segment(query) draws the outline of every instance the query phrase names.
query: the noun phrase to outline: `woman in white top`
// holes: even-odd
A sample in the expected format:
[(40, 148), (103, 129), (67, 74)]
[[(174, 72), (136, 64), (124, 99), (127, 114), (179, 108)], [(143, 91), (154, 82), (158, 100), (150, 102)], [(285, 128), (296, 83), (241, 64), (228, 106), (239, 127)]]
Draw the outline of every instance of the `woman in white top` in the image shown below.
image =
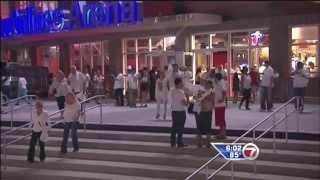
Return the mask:
[(249, 105), (250, 100), (251, 96), (251, 80), (252, 82), (250, 75), (248, 73), (248, 69), (245, 65), (245, 67), (243, 67), (241, 79), (241, 87), (243, 95), (242, 99), (241, 100), (239, 105), (239, 109), (241, 109), (241, 107), (244, 101), (246, 101), (246, 110), (250, 110)]
[(156, 93), (157, 107), (157, 111), (156, 118), (157, 120), (160, 116), (160, 104), (163, 104), (164, 108), (163, 116), (163, 120), (166, 120), (167, 107), (168, 99), (169, 83), (167, 79), (166, 80), (165, 75), (163, 71), (162, 71), (160, 72), (159, 73), (160, 77), (156, 82)]
[[(56, 97), (57, 105), (59, 109), (60, 110), (64, 109), (65, 105), (65, 97), (68, 92), (72, 90), (71, 89), (68, 85), (67, 83), (67, 79), (65, 77), (64, 73), (60, 70), (57, 74), (57, 75), (49, 89), (49, 94), (53, 95)], [(61, 111), (61, 119), (63, 116), (63, 111)]]
[[(308, 80), (309, 76), (308, 73), (303, 69), (304, 65), (302, 62), (298, 62), (296, 71), (293, 72), (293, 82), (294, 94), (296, 98), (295, 108), (301, 110), (299, 111), (303, 111), (304, 105), (304, 100), (305, 88), (307, 87), (309, 79)], [(301, 101), (297, 102), (298, 98)]]
[(40, 136), (41, 138), (42, 133), (48, 133), (48, 128), (46, 123), (48, 120), (48, 114), (47, 112), (43, 110), (43, 104), (42, 102), (38, 100), (35, 104), (36, 110), (33, 117), (32, 128), (32, 134), (29, 146), (29, 149), (27, 158), (28, 162), (33, 163), (34, 161), (35, 150), (35, 146), (39, 141), (40, 151), (40, 161), (42, 162), (44, 161), (46, 156), (45, 153), (45, 144), (43, 141), (42, 142)]
[(79, 124), (79, 118), (81, 111), (81, 106), (79, 102), (73, 93), (69, 92), (66, 96), (66, 105), (63, 116), (64, 116), (65, 123), (64, 121), (64, 127), (63, 140), (61, 146), (61, 153), (63, 154), (67, 153), (67, 145), (69, 134), (70, 128), (71, 130), (72, 139), (73, 147), (73, 152), (75, 152), (79, 151), (79, 149), (77, 131)]

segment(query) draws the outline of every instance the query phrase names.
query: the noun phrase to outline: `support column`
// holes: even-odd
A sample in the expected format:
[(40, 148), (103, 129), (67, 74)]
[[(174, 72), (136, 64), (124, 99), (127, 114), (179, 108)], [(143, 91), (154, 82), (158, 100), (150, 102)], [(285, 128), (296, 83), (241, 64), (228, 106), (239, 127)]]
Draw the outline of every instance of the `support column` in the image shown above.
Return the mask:
[(66, 74), (64, 75), (68, 75), (70, 71), (71, 64), (71, 60), (70, 45), (69, 43), (64, 43), (59, 45), (59, 69), (63, 71)]
[(291, 65), (289, 57), (289, 31), (288, 24), (280, 20), (273, 20), (271, 25), (270, 32), (270, 59), (271, 65), (274, 69), (275, 71), (279, 73), (279, 77), (275, 80), (275, 85), (273, 91), (273, 96), (274, 100), (279, 101), (286, 101), (289, 97), (289, 88), (290, 74), (289, 70)]
[(184, 53), (182, 52), (186, 51), (186, 41), (188, 37), (188, 35), (184, 32), (186, 31), (182, 30), (180, 31), (176, 34), (175, 45), (176, 58), (176, 62), (179, 66), (183, 66), (185, 65), (184, 58)]
[(122, 72), (122, 67), (123, 69), (122, 63), (123, 65), (122, 48), (121, 39), (110, 39), (109, 44), (109, 50), (108, 50), (110, 55), (110, 59), (108, 67), (109, 67), (106, 72), (108, 74), (113, 74), (115, 75), (121, 72)]
[(37, 66), (38, 65), (37, 61), (38, 62), (37, 52), (37, 48), (33, 46), (34, 47), (30, 47), (29, 50), (29, 57), (31, 60), (31, 65), (33, 66)]

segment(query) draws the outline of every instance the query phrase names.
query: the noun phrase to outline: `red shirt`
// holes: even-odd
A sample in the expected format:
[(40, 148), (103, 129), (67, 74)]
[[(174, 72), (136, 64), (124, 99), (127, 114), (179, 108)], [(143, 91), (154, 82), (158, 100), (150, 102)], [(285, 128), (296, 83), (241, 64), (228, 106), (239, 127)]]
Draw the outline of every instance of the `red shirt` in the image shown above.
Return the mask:
[(258, 72), (254, 71), (252, 71), (248, 74), (250, 74), (251, 80), (251, 84), (254, 85), (258, 85), (259, 81), (259, 76)]

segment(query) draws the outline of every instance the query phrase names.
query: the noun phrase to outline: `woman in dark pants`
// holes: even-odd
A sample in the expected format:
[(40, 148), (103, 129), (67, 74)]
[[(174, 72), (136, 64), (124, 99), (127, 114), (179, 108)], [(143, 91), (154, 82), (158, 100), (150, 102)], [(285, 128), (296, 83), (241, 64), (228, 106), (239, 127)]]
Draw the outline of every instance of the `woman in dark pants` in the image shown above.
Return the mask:
[(212, 111), (214, 107), (214, 99), (213, 86), (211, 81), (206, 81), (205, 84), (205, 90), (197, 100), (200, 104), (200, 112), (197, 116), (197, 122), (198, 136), (197, 134), (198, 147), (202, 147), (203, 143), (202, 139), (202, 135), (205, 134), (207, 137), (205, 144), (208, 147), (210, 147), (211, 132), (212, 120)]
[(246, 67), (244, 67), (242, 71), (241, 82), (241, 84), (243, 96), (241, 100), (239, 105), (239, 109), (241, 109), (241, 107), (244, 101), (245, 101), (246, 110), (250, 110), (249, 105), (249, 104), (251, 97), (251, 78), (249, 74), (248, 73), (248, 68)]
[[(60, 110), (64, 109), (65, 105), (65, 95), (68, 93), (69, 89), (67, 82), (67, 80), (65, 77), (64, 73), (60, 70), (57, 74), (57, 76), (55, 80), (53, 82), (49, 89), (49, 92), (50, 94), (55, 96), (56, 98), (58, 109)], [(61, 112), (61, 119), (63, 116), (63, 112)]]
[(39, 142), (40, 150), (40, 161), (42, 162), (44, 161), (46, 157), (45, 150), (45, 144), (41, 138), (40, 138), (42, 133), (49, 133), (47, 132), (48, 130), (47, 125), (46, 123), (48, 119), (48, 114), (47, 112), (43, 110), (43, 106), (42, 102), (38, 100), (35, 104), (36, 110), (33, 121), (32, 126), (32, 134), (29, 146), (28, 154), (27, 158), (28, 162), (32, 163), (34, 162), (35, 148), (35, 147), (38, 141)]

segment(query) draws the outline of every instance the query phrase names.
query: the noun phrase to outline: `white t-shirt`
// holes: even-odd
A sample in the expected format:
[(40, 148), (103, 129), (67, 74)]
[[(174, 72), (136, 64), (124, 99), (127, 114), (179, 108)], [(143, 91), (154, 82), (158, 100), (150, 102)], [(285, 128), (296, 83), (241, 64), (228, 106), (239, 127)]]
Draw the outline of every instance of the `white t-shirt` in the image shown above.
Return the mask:
[(260, 85), (264, 87), (272, 87), (273, 85), (272, 83), (271, 85), (271, 80), (273, 79), (275, 75), (274, 76), (274, 71), (272, 67), (270, 66), (269, 66), (264, 70), (262, 78)]
[(243, 88), (246, 89), (250, 89), (251, 87), (251, 83), (252, 81), (250, 75), (244, 75), (243, 78)]
[(66, 103), (65, 108), (63, 115), (65, 121), (68, 122), (78, 121), (80, 119), (77, 116), (81, 109), (81, 106), (79, 102), (77, 100), (75, 103), (71, 104), (71, 105)]
[(309, 75), (306, 71), (302, 69), (303, 70), (300, 70), (296, 72), (295, 73), (293, 79), (293, 87), (296, 88), (302, 88), (307, 87), (309, 81), (308, 79)]
[(225, 101), (221, 102), (217, 102), (223, 98), (223, 92), (226, 92), (227, 90), (227, 86), (225, 80), (221, 79), (220, 81), (216, 83), (214, 88), (215, 98), (215, 107), (225, 107)]
[(95, 75), (94, 78), (95, 84), (95, 88), (98, 89), (103, 89), (104, 87), (104, 76), (102, 75)]
[(19, 84), (22, 89), (27, 89), (27, 82), (25, 78), (24, 77), (20, 77), (19, 80)]
[(156, 82), (156, 95), (157, 99), (165, 99), (166, 101), (168, 94), (169, 91), (168, 86), (168, 81), (165, 77), (163, 80), (159, 79)]
[[(4, 83), (4, 86), (10, 86), (11, 82), (11, 77), (10, 75)], [(4, 80), (5, 78), (3, 75), (2, 79)]]
[(49, 117), (47, 112), (45, 111), (43, 111), (39, 116), (35, 109), (35, 111), (33, 113), (33, 123), (32, 123), (33, 125), (32, 130), (35, 132), (40, 132), (44, 130), (47, 130), (47, 127), (46, 122), (48, 121), (48, 117)]
[(85, 75), (85, 87), (88, 88), (89, 87), (89, 83), (91, 79), (90, 75), (91, 74), (87, 73)]
[(83, 90), (83, 86), (86, 80), (86, 78), (81, 72), (77, 71), (76, 74), (73, 74), (71, 73), (68, 78), (70, 82), (71, 89), (75, 91), (73, 92), (81, 92)]
[(55, 97), (66, 96), (67, 93), (70, 92), (71, 92), (71, 88), (68, 85), (66, 81), (68, 80), (65, 79), (60, 82), (59, 81), (55, 79), (50, 87), (49, 91), (52, 93), (53, 93), (53, 89), (56, 89)]
[(129, 74), (128, 77), (128, 88), (131, 89), (138, 89), (137, 80), (137, 79), (136, 75), (132, 74)]
[(186, 107), (186, 105), (182, 103), (182, 100), (187, 98), (186, 97), (184, 91), (181, 89), (174, 88), (170, 90), (169, 94), (170, 98), (170, 102), (172, 111), (185, 111)]
[(119, 74), (116, 78), (114, 82), (114, 89), (123, 89), (124, 88), (124, 84), (123, 75), (121, 74)]

